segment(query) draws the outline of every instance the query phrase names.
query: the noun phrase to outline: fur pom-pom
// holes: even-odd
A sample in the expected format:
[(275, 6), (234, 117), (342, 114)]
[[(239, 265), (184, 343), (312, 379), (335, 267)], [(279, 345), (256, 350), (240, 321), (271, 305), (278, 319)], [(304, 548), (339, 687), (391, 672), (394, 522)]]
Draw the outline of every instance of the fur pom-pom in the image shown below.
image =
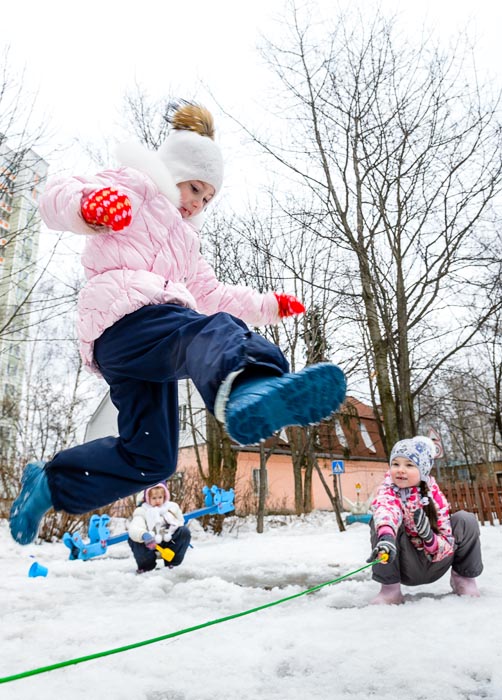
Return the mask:
[(178, 130), (182, 130), (193, 131), (202, 136), (206, 136), (214, 140), (214, 121), (210, 111), (199, 105), (186, 102), (182, 102), (171, 106), (172, 113), (167, 118), (173, 129)]

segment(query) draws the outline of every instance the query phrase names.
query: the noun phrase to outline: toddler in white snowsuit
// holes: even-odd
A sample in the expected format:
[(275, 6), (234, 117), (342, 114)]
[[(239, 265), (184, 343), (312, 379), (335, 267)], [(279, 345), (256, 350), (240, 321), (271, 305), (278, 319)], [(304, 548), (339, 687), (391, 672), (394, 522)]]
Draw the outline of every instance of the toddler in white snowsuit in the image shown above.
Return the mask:
[(128, 526), (129, 537), (128, 542), (136, 561), (138, 568), (137, 573), (142, 573), (155, 569), (158, 556), (162, 556), (157, 547), (163, 550), (174, 552), (174, 557), (169, 561), (163, 557), (165, 565), (171, 567), (180, 565), (183, 560), (191, 539), (190, 530), (184, 523), (183, 513), (178, 505), (170, 499), (170, 494), (166, 484), (162, 482), (145, 490), (142, 504), (134, 511), (132, 519)]

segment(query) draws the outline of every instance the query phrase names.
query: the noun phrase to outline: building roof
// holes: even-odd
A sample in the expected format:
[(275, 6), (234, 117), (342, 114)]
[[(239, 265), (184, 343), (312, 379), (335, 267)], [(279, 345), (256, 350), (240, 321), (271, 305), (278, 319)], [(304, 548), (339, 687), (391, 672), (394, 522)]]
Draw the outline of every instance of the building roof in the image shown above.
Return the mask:
[[(353, 397), (349, 396), (336, 414), (329, 419), (322, 421), (318, 428), (316, 450), (320, 454), (347, 459), (388, 461), (380, 435), (377, 420), (372, 407)], [(266, 449), (276, 445), (282, 450), (289, 450), (286, 431), (282, 430), (280, 434), (279, 444), (276, 437), (270, 438), (264, 442)], [(240, 446), (239, 451), (257, 451), (257, 446)]]

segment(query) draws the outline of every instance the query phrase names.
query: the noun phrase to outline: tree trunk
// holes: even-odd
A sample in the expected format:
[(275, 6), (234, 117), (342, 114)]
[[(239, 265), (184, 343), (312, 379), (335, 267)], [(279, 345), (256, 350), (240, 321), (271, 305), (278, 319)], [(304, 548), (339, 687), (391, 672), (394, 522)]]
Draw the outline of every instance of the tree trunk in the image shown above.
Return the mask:
[(334, 493), (332, 493), (319, 465), (316, 458), (314, 466), (329, 498), (335, 514), (338, 526), (340, 531), (345, 531), (346, 529), (341, 515), (342, 509), (338, 489), (336, 482), (336, 475), (333, 479), (334, 489)]
[(257, 509), (257, 532), (261, 534), (264, 530), (264, 524), (265, 506), (267, 494), (267, 458), (264, 443), (260, 441), (260, 458), (259, 481), (258, 506)]
[(296, 516), (304, 513), (304, 495), (303, 472), (305, 453), (305, 440), (304, 429), (294, 426), (286, 428), (286, 432), (291, 452), (291, 454), (294, 482), (294, 503)]

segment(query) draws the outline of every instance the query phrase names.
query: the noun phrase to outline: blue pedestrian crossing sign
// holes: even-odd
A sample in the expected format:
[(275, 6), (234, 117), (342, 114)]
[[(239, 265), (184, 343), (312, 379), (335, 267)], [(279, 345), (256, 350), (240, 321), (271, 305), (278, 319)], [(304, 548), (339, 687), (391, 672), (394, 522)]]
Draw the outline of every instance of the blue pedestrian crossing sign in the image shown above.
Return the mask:
[(338, 460), (336, 461), (332, 461), (332, 474), (341, 474), (345, 472), (344, 460)]

